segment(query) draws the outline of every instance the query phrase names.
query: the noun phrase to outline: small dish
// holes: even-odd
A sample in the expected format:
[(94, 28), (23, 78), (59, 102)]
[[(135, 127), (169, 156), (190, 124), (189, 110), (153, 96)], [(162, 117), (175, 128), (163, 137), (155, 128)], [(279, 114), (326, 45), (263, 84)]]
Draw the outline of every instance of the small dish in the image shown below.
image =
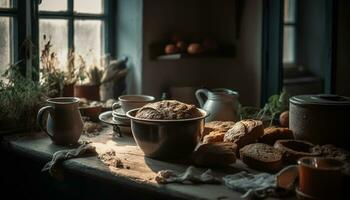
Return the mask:
[(131, 135), (131, 129), (130, 125), (131, 124), (127, 125), (124, 123), (119, 121), (115, 121), (113, 120), (112, 111), (108, 111), (101, 113), (99, 116), (99, 120), (104, 123), (108, 125), (112, 125), (113, 126), (113, 130), (118, 136), (122, 136), (124, 133), (128, 135)]
[(117, 108), (113, 109), (113, 114), (121, 117), (127, 118), (126, 114), (122, 109), (120, 106), (119, 108)]

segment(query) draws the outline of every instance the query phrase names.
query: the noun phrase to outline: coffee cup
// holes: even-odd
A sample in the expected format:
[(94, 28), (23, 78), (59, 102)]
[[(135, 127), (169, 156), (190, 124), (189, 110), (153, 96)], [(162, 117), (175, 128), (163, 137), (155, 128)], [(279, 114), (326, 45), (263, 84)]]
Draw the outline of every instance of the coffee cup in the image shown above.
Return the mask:
[(303, 198), (312, 199), (341, 199), (343, 192), (343, 184), (342, 175), (341, 171), (344, 164), (343, 162), (336, 159), (331, 158), (317, 157), (303, 157), (298, 160), (299, 180), (299, 186), (297, 189), (297, 194)]
[(125, 113), (132, 109), (139, 108), (145, 105), (154, 101), (155, 99), (155, 97), (147, 95), (123, 95), (118, 97), (119, 102), (112, 105), (113, 108), (117, 108), (119, 105), (121, 108)]

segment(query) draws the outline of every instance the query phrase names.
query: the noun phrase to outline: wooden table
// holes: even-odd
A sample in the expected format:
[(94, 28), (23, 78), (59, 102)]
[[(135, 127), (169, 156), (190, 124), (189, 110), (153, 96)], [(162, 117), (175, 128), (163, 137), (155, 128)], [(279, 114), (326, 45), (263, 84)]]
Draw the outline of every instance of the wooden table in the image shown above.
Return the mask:
[[(115, 150), (117, 157), (121, 159), (124, 165), (129, 167), (122, 168), (108, 167), (97, 158), (97, 156), (83, 158), (79, 158), (68, 160), (63, 163), (63, 168), (71, 173), (84, 174), (84, 176), (89, 176), (107, 181), (114, 182), (126, 185), (129, 187), (133, 187), (143, 191), (152, 192), (156, 197), (157, 194), (171, 198), (188, 199), (240, 199), (241, 194), (230, 189), (223, 185), (212, 185), (208, 184), (194, 185), (170, 184), (160, 185), (155, 182), (154, 177), (159, 170), (169, 169), (181, 172), (185, 170), (188, 166), (187, 165), (170, 163), (156, 160), (144, 157), (143, 153), (138, 147), (131, 136), (126, 136), (119, 138), (115, 137), (111, 129), (107, 128), (95, 137), (82, 136), (81, 140), (92, 141), (98, 153), (100, 154), (111, 149)], [(27, 133), (4, 137), (2, 145), (14, 152), (28, 156), (33, 157), (33, 159), (50, 160), (54, 152), (67, 148), (52, 144), (50, 139), (42, 133)], [(244, 169), (250, 171), (243, 164), (238, 161), (237, 163), (224, 170), (213, 172), (219, 177), (229, 173), (232, 174)]]

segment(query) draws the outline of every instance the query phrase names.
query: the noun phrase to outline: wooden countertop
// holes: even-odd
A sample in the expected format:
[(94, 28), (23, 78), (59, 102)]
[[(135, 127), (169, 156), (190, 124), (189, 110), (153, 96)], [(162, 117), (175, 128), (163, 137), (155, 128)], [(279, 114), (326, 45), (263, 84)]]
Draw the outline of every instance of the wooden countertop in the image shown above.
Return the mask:
[[(169, 169), (180, 172), (184, 171), (188, 166), (183, 164), (179, 164), (160, 161), (144, 157), (143, 153), (138, 147), (131, 136), (126, 136), (119, 138), (115, 137), (111, 129), (106, 127), (98, 136), (92, 138), (84, 135), (79, 139), (86, 141), (92, 141), (98, 153), (100, 154), (111, 149), (115, 150), (117, 157), (122, 160), (123, 164), (129, 168), (122, 168), (108, 167), (97, 158), (97, 156), (83, 158), (79, 158), (68, 160), (63, 163), (63, 168), (73, 173), (100, 179), (107, 182), (115, 182), (137, 188), (139, 190), (150, 192), (167, 196), (170, 198), (191, 199), (239, 199), (242, 194), (234, 191), (228, 188), (224, 185), (214, 185), (206, 184), (194, 185), (170, 184), (160, 185), (155, 182), (154, 177), (159, 170)], [(40, 160), (49, 161), (57, 150), (67, 149), (67, 147), (58, 146), (51, 143), (50, 139), (42, 133), (24, 133), (10, 136), (6, 136), (2, 142), (4, 146), (12, 151)], [(228, 174), (232, 174), (244, 170), (252, 171), (244, 166), (239, 160), (237, 163), (225, 169), (219, 171), (213, 170), (218, 177)]]

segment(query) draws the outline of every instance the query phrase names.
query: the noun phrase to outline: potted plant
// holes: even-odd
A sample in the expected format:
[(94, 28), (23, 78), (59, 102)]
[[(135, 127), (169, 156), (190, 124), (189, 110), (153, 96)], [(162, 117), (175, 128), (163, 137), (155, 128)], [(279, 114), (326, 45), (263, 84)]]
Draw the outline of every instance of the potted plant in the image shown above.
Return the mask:
[(103, 69), (99, 68), (95, 65), (87, 69), (86, 63), (83, 57), (79, 55), (79, 66), (77, 72), (78, 81), (79, 83), (74, 86), (74, 96), (88, 98), (86, 99), (100, 101), (100, 86), (109, 82), (114, 81), (126, 76), (127, 72), (127, 69), (122, 69), (116, 68), (112, 65), (108, 65)]
[(102, 75), (102, 70), (99, 69), (95, 66), (89, 69), (87, 69), (86, 61), (84, 59), (80, 54), (79, 56), (79, 64), (76, 75), (78, 79), (78, 83), (74, 87), (74, 96), (86, 98), (86, 99), (99, 101), (100, 99), (99, 89), (101, 77)]
[(0, 125), (1, 129), (0, 133), (4, 134), (14, 132), (29, 130), (34, 130), (36, 127), (36, 115), (40, 107), (42, 107), (47, 97), (47, 94), (49, 90), (46, 86), (32, 80), (23, 76), (20, 72), (17, 63), (10, 66), (2, 76), (6, 79), (4, 80), (0, 80)]
[[(75, 65), (75, 52), (73, 48), (69, 50), (67, 66), (66, 67), (67, 71), (62, 71), (60, 68), (60, 63), (57, 56), (56, 52), (52, 51), (52, 43), (49, 39), (45, 44), (43, 49), (41, 50), (41, 54), (40, 58), (41, 66), (40, 73), (41, 71), (41, 79), (42, 83), (47, 85), (50, 91), (49, 95), (50, 97), (63, 96), (74, 96), (74, 86), (77, 81)], [(46, 36), (44, 34), (44, 40), (46, 40)]]

